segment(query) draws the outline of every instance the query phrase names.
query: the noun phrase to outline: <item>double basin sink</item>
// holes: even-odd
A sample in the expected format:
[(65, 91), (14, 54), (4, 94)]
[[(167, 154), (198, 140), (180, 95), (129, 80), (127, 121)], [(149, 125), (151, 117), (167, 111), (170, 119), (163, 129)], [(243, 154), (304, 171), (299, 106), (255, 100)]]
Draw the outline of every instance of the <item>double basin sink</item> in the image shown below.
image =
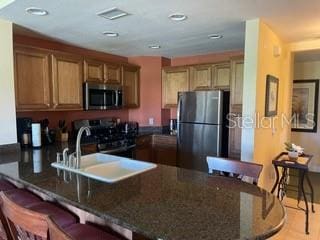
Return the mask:
[(130, 159), (107, 154), (97, 153), (86, 155), (81, 157), (80, 168), (78, 169), (72, 168), (64, 165), (64, 164), (56, 162), (52, 163), (51, 166), (59, 169), (68, 171), (82, 175), (90, 178), (109, 183), (114, 183), (119, 181), (133, 176), (150, 170), (157, 167), (156, 164), (140, 161)]

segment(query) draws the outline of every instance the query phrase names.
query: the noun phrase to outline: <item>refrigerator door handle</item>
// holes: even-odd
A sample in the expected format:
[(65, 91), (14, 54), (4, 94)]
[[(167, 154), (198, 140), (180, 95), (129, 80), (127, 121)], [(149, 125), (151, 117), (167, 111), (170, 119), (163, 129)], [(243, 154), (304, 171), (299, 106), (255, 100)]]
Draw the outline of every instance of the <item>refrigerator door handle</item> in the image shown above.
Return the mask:
[(180, 136), (180, 111), (182, 103), (182, 101), (180, 97), (179, 96), (178, 94), (178, 98), (177, 113), (177, 141), (178, 147), (181, 143)]
[(182, 105), (182, 100), (178, 95), (178, 99), (177, 112), (177, 121), (179, 124), (180, 120), (180, 116), (181, 118), (180, 112)]

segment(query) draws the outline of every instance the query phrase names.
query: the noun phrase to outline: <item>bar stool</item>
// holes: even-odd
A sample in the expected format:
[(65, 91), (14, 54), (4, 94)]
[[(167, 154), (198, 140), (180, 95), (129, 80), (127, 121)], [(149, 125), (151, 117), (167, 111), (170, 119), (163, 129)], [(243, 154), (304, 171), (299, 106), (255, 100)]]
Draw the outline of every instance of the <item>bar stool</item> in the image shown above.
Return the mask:
[(79, 240), (77, 239), (86, 240), (119, 240), (123, 238), (118, 237), (94, 227), (86, 224), (74, 224), (62, 230), (53, 220), (52, 222), (52, 218), (48, 217), (47, 219), (49, 231), (50, 240)]
[(0, 179), (0, 191), (5, 191), (15, 189), (16, 187), (11, 183), (10, 182), (3, 179)]
[(48, 227), (47, 221), (43, 214), (38, 213), (25, 208), (15, 203), (9, 199), (5, 192), (1, 192), (0, 196), (2, 200), (2, 211), (8, 223), (10, 231), (11, 238), (15, 240), (24, 239), (47, 239)]
[[(10, 240), (9, 233), (9, 229), (7, 225), (6, 221), (0, 208), (0, 239), (5, 238), (3, 239), (9, 238)], [(4, 180), (5, 179), (0, 179), (0, 192), (2, 191), (6, 191), (15, 189), (16, 187), (8, 181)], [(0, 206), (1, 204), (1, 197), (0, 199)]]

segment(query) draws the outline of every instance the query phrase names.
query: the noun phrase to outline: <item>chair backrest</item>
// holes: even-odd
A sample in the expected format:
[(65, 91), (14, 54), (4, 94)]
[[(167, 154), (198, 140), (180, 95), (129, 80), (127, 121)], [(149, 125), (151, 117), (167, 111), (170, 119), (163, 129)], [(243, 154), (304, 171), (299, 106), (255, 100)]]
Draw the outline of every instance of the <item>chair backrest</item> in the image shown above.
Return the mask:
[(11, 234), (12, 238), (16, 240), (21, 239), (25, 240), (32, 239), (48, 239), (48, 225), (46, 220), (47, 216), (43, 214), (24, 208), (18, 205), (12, 201), (6, 196), (5, 192), (1, 192), (0, 195), (2, 202), (2, 211), (5, 218), (8, 224)]
[(73, 240), (55, 223), (48, 215), (47, 220), (49, 230), (49, 234), (50, 240)]
[(212, 157), (208, 156), (207, 159), (208, 166), (209, 170), (209, 173), (213, 173), (213, 171), (224, 172), (231, 173), (241, 177), (245, 176), (253, 179), (253, 184), (257, 184), (259, 177), (263, 167), (263, 165), (254, 163), (247, 162), (243, 162), (238, 160), (234, 160), (223, 158), (216, 157)]

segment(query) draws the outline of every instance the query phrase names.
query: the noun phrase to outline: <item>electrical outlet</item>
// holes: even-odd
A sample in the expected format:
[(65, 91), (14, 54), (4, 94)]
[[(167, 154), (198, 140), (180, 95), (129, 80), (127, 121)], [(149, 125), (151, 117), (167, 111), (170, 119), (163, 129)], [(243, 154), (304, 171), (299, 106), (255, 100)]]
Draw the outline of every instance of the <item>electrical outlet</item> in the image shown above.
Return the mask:
[(150, 117), (152, 118), (149, 118), (149, 125), (152, 125), (150, 126), (154, 125), (154, 118)]

